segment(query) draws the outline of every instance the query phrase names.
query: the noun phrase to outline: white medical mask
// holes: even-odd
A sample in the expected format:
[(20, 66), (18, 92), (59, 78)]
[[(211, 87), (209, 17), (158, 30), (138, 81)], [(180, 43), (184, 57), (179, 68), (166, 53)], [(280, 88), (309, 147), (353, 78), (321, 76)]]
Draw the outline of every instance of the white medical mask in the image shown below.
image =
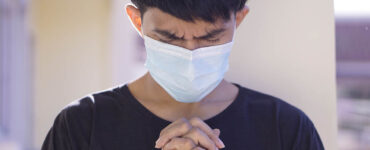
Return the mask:
[(193, 50), (188, 49), (158, 41), (144, 35), (144, 40), (147, 54), (147, 58), (145, 64), (146, 67), (153, 78), (165, 91), (177, 101), (185, 103), (197, 102), (201, 100), (216, 88), (223, 79), (225, 73), (229, 68), (228, 59), (233, 45), (233, 41), (225, 44), (200, 48)]

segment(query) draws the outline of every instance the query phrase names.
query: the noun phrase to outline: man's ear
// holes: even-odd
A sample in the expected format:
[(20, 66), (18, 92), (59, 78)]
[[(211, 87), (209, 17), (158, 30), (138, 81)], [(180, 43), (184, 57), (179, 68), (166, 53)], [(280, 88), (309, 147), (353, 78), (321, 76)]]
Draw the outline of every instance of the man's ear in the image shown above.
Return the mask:
[(246, 4), (242, 9), (236, 12), (235, 21), (236, 19), (236, 27), (238, 27), (245, 17), (249, 12), (249, 8)]
[(130, 4), (126, 4), (125, 9), (126, 12), (132, 25), (138, 33), (142, 36), (142, 29), (141, 31), (142, 24), (141, 15), (139, 9), (134, 6), (135, 5)]

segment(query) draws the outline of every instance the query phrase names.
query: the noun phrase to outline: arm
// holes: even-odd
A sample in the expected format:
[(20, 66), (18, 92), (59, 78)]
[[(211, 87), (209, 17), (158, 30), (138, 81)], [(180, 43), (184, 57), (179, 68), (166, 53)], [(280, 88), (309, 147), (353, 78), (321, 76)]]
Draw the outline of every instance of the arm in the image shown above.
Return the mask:
[(92, 106), (93, 102), (92, 102), (91, 98), (87, 97), (80, 100), (74, 102), (70, 104), (61, 111), (56, 118), (53, 125), (49, 131), (46, 137), (42, 146), (42, 150), (81, 150), (88, 149), (92, 123)]

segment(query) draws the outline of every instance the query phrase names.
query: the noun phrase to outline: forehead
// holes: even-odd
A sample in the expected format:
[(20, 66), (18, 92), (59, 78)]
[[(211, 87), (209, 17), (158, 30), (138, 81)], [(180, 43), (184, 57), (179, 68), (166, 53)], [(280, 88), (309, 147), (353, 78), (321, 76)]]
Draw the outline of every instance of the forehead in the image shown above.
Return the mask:
[(194, 20), (194, 22), (185, 21), (181, 19), (175, 17), (169, 14), (164, 12), (157, 8), (148, 8), (144, 14), (143, 17), (143, 23), (142, 25), (144, 32), (149, 30), (160, 29), (165, 29), (170, 30), (174, 32), (188, 32), (194, 33), (196, 34), (192, 34), (196, 36), (198, 34), (203, 34), (205, 30), (207, 31), (221, 28), (225, 28), (226, 30), (229, 28), (233, 28), (234, 19), (234, 15), (231, 15), (230, 20), (226, 21), (222, 19), (217, 19), (214, 23), (208, 22), (201, 20)]

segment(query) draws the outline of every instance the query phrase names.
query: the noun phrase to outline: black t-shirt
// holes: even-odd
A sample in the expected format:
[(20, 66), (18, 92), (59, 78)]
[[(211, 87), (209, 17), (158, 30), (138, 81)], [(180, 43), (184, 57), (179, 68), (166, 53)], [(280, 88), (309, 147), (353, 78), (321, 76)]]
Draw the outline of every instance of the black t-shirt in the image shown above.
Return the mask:
[[(147, 109), (138, 101), (134, 97), (130, 92), (126, 84), (108, 90), (96, 93), (71, 103), (60, 112), (56, 118), (42, 146), (42, 150), (147, 150), (154, 149), (155, 143), (161, 130), (171, 123), (155, 115)], [(232, 83), (239, 88), (239, 92), (236, 98), (225, 110), (211, 118), (203, 121), (212, 128), (218, 128), (221, 132), (220, 138), (225, 144), (227, 150), (322, 150), (324, 148), (318, 133), (310, 119), (299, 109), (279, 99), (247, 88), (235, 83)]]

